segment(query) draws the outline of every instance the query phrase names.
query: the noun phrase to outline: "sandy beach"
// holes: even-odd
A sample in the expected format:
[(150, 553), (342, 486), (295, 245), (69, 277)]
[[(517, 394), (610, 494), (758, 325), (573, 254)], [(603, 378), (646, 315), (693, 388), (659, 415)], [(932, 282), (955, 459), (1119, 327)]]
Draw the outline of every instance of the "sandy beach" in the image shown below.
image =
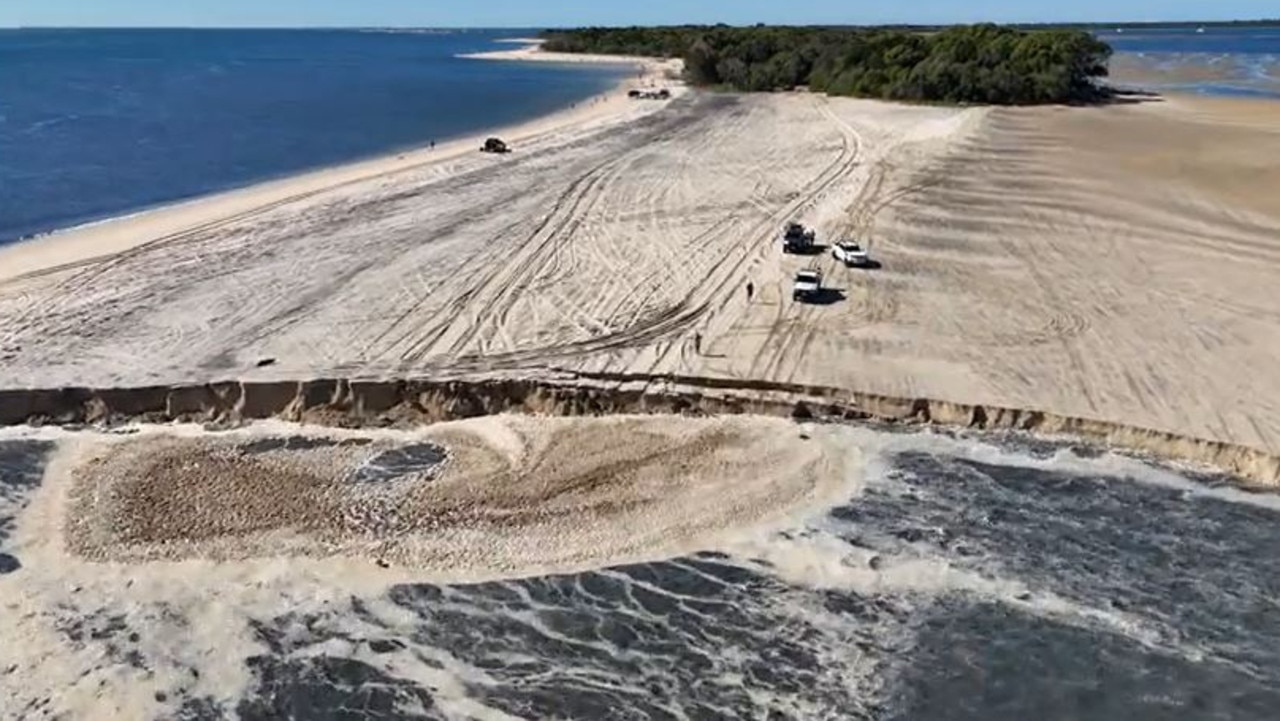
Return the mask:
[[(1280, 451), (1280, 376), (1265, 370), (1280, 347), (1280, 315), (1267, 281), (1280, 257), (1275, 170), (1266, 161), (1280, 145), (1276, 105), (1189, 97), (1103, 108), (945, 109), (792, 94), (760, 96), (686, 95), (668, 104), (628, 100), (620, 93), (510, 134), (518, 152), (499, 159), (474, 152), (474, 141), (306, 176), (5, 248), (0, 290), (6, 387), (122, 386), (235, 378), (393, 377), (600, 372), (775, 380), (1065, 412)], [(775, 241), (781, 223), (794, 217), (815, 227), (824, 241), (849, 234), (863, 240), (883, 267), (871, 272), (843, 269), (826, 254), (807, 259), (781, 255)], [(823, 307), (791, 303), (791, 273), (810, 262), (823, 268), (840, 299)]]
[[(1232, 461), (1232, 449), (1183, 437), (1247, 446), (1272, 489), (1280, 475), (1280, 303), (1272, 287), (1280, 261), (1280, 104), (1170, 96), (1102, 107), (968, 108), (913, 106), (794, 93), (735, 95), (693, 91), (670, 82), (675, 64), (641, 62), (634, 77), (604, 98), (499, 134), (514, 146), (509, 156), (478, 153), (481, 137), (298, 176), (0, 248), (0, 422), (0, 493), (0, 604), (11, 619), (0, 639), (0, 690), (24, 717), (209, 718), (601, 718), (766, 717), (882, 717), (898, 682), (933, 667), (912, 718), (946, 716), (927, 704), (955, 697), (957, 669), (975, 668), (974, 698), (992, 688), (981, 658), (1036, 704), (1045, 679), (1083, 690), (1119, 678), (1093, 696), (1169, 707), (1271, 710), (1279, 629), (1257, 605), (1277, 588), (1269, 562), (1280, 501), (1201, 473), (1066, 440), (984, 432), (915, 433), (803, 414), (785, 386), (875, 394), (904, 419), (1027, 431), (1053, 414), (1094, 422), (1091, 440), (1185, 459)], [(873, 268), (844, 268), (828, 253), (783, 255), (778, 231), (793, 219), (815, 228), (821, 244), (852, 237), (870, 250)], [(803, 268), (822, 270), (826, 292), (812, 305), (792, 301), (791, 278)], [(529, 46), (486, 54), (486, 61), (566, 61)], [(671, 101), (628, 99), (632, 87), (672, 87)]]
[(646, 74), (668, 80), (677, 80), (683, 64), (678, 60), (662, 60), (650, 57), (619, 55), (606, 55), (583, 53), (564, 53), (547, 51), (542, 48), (543, 41), (535, 38), (512, 38), (495, 41), (501, 43), (522, 45), (517, 48), (459, 55), (459, 57), (479, 60), (500, 61), (563, 63), (574, 64), (616, 64), (631, 65), (645, 69)]
[[(660, 81), (677, 66), (645, 58), (612, 59), (636, 66), (637, 76), (623, 82), (609, 94), (517, 126), (494, 129), (459, 139), (306, 173), (94, 223), (11, 244), (0, 245), (0, 280), (77, 265), (105, 257), (179, 233), (186, 233), (211, 222), (220, 223), (234, 217), (261, 212), (266, 207), (303, 200), (319, 193), (404, 172), (428, 168), (435, 174), (456, 172), (453, 161), (470, 158), (486, 137), (497, 134), (512, 143), (565, 142), (564, 134), (592, 128), (599, 122), (626, 122), (643, 114), (644, 107), (624, 102), (627, 91), (634, 87), (647, 87)], [(473, 59), (520, 60), (582, 61), (581, 57), (538, 52), (535, 39), (516, 38), (500, 41), (523, 44), (522, 48), (470, 55)]]

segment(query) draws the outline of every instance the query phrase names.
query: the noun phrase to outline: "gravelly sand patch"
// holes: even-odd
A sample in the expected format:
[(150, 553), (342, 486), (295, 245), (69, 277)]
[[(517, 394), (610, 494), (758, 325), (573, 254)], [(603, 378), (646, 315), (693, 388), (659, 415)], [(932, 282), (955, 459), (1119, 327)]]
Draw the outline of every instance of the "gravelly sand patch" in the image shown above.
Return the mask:
[(263, 435), (260, 429), (201, 435), (143, 434), (89, 447), (70, 469), (64, 525), (67, 551), (90, 560), (131, 562), (196, 558), (227, 560), (280, 555), (368, 557), (384, 564), (434, 568), (491, 567), (505, 570), (643, 551), (716, 533), (734, 523), (775, 514), (844, 478), (842, 453), (827, 443), (797, 439), (798, 428), (784, 420), (752, 418), (694, 420), (673, 417), (548, 419), (497, 417), (431, 427), (418, 432), (361, 436), (354, 432), (323, 431), (310, 435)]

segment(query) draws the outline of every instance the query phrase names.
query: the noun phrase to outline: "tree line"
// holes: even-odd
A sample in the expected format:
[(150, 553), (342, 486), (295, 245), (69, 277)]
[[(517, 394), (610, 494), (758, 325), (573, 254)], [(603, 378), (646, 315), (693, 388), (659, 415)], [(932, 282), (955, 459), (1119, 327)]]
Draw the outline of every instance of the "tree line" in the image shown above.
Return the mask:
[(546, 49), (559, 52), (641, 55), (684, 59), (686, 78), (691, 84), (743, 91), (766, 91), (804, 88), (836, 95), (928, 102), (1002, 104), (1090, 103), (1105, 97), (1110, 47), (1086, 31), (1062, 29), (1030, 31), (988, 24), (951, 27), (935, 32), (851, 28), (690, 26), (646, 28), (588, 28), (545, 32)]

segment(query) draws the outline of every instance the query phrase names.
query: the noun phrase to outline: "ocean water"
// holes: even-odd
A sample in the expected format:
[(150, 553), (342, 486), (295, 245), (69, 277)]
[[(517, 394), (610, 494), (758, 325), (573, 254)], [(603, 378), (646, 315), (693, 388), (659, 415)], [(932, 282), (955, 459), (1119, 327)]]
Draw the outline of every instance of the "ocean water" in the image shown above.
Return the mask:
[[(34, 663), (44, 689), (14, 686), (6, 696), (13, 718), (44, 718), (71, 704), (92, 717), (94, 693), (126, 698), (133, 688), (152, 711), (130, 717), (189, 719), (575, 719), (594, 720), (861, 719), (883, 721), (1094, 721), (1271, 720), (1280, 706), (1280, 572), (1273, 561), (1280, 552), (1280, 502), (1109, 453), (1020, 439), (864, 433), (870, 460), (865, 478), (843, 501), (740, 547), (645, 563), (471, 585), (405, 584), (319, 600), (302, 595), (288, 603), (278, 588), (217, 589), (221, 602), (237, 593), (277, 599), (276, 608), (246, 605), (244, 612), (203, 614), (201, 605), (170, 603), (175, 597), (206, 592), (177, 583), (153, 597), (127, 585), (115, 599), (82, 592), (69, 581), (50, 590), (60, 601), (24, 611), (55, 632), (56, 647), (0, 650), (21, 676)], [(0, 441), (0, 552), (15, 517), (35, 494), (55, 446), (45, 441)], [(57, 574), (34, 559), (0, 555), (0, 574)], [(248, 677), (229, 697), (200, 690), (239, 673)], [(243, 637), (250, 643), (206, 650), (202, 643)]]
[(348, 31), (206, 30), (23, 30), (0, 30), (0, 242), (236, 186), (519, 122), (580, 102), (611, 87), (627, 69), (463, 60), (456, 54), (503, 48), (492, 41), (521, 33), (509, 30), (426, 33)]
[(1230, 28), (1207, 28), (1202, 33), (1193, 28), (1128, 30), (1098, 32), (1097, 36), (1111, 45), (1116, 51), (1116, 62), (1139, 71), (1139, 84), (1154, 90), (1173, 90), (1211, 95), (1280, 99), (1280, 27)]

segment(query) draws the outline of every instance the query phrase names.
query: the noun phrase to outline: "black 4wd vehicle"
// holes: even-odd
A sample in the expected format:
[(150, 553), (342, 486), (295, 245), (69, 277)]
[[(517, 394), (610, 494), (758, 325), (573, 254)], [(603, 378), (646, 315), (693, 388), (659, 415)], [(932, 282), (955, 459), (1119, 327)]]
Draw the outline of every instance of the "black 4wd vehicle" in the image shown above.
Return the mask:
[(482, 152), (500, 154), (510, 153), (510, 149), (506, 143), (497, 137), (492, 137), (487, 139), (481, 149)]

